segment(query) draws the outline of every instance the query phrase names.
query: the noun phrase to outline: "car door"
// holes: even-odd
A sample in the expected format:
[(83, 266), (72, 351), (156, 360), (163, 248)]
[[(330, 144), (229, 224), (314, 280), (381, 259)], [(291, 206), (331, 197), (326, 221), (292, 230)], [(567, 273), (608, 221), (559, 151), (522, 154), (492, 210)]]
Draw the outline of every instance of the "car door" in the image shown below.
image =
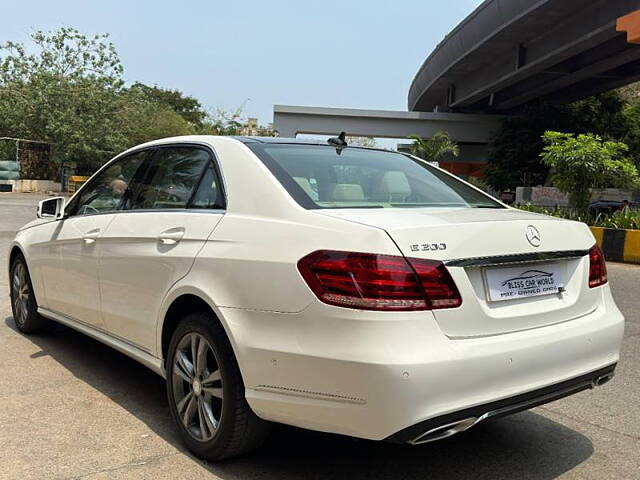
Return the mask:
[(100, 264), (99, 269), (102, 313), (108, 332), (152, 353), (156, 339), (156, 322), (162, 299), (171, 286), (189, 272), (197, 254), (222, 217), (224, 210), (224, 197), (213, 153), (207, 148), (189, 145), (172, 145), (159, 148), (150, 162), (137, 195), (124, 212), (117, 215), (101, 237)]
[(99, 239), (113, 219), (128, 194), (128, 190), (147, 156), (147, 152), (140, 152), (115, 161), (102, 170), (83, 187), (68, 205), (64, 219), (56, 223), (50, 239), (44, 247), (50, 260), (42, 265), (42, 277), (45, 285), (47, 309), (98, 328), (104, 327), (100, 312), (99, 286), (98, 279)]

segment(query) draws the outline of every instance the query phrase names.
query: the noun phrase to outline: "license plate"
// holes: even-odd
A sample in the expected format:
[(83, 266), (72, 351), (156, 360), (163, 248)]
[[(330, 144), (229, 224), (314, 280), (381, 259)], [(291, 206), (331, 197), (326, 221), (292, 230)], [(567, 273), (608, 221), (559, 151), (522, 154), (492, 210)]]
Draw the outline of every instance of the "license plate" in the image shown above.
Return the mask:
[(485, 275), (488, 294), (488, 299), (492, 301), (501, 301), (527, 297), (531, 297), (558, 293), (564, 285), (562, 264), (557, 263), (549, 264), (532, 264), (523, 266), (489, 269), (485, 270)]

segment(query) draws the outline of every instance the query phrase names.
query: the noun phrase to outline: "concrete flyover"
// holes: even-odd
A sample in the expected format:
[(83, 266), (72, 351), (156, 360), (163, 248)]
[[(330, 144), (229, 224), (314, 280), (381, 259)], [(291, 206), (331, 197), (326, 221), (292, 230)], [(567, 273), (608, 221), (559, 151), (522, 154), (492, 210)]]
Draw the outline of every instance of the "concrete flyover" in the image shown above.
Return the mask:
[(444, 111), (486, 113), (503, 113), (518, 112), (525, 104), (538, 100), (569, 102), (625, 85), (640, 79), (640, 0), (486, 0), (448, 35), (429, 56), (416, 74), (408, 94), (408, 110), (413, 111)]
[[(497, 115), (484, 115), (445, 113), (388, 111), (294, 106), (274, 105), (274, 127), (282, 137), (294, 137), (299, 134), (336, 134), (342, 130), (353, 136), (400, 138), (405, 138), (411, 134), (427, 138), (439, 131), (446, 131), (459, 145), (459, 154), (456, 158), (450, 155), (440, 162), (441, 166), (452, 172), (464, 177), (481, 175), (487, 160), (487, 152), (486, 145), (504, 117)], [(408, 145), (399, 145), (401, 149), (408, 150)]]
[(398, 138), (413, 134), (427, 138), (440, 129), (446, 131), (461, 145), (461, 156), (440, 162), (442, 167), (464, 177), (480, 175), (487, 156), (486, 146), (504, 115), (518, 114), (528, 104), (542, 100), (557, 102), (570, 102), (640, 80), (640, 0), (486, 0), (454, 29), (435, 49), (420, 68), (411, 85), (408, 96), (408, 112), (287, 106), (274, 105), (274, 126), (281, 136), (294, 136), (299, 133), (332, 134), (344, 130), (350, 135)]
[(296, 106), (274, 105), (274, 126), (281, 137), (294, 137), (298, 134), (336, 134), (340, 131), (346, 131), (350, 135), (395, 138), (404, 138), (410, 135), (418, 135), (426, 138), (441, 130), (447, 131), (455, 141), (465, 143), (487, 143), (503, 117), (492, 115), (479, 115), (425, 112), (410, 112)]

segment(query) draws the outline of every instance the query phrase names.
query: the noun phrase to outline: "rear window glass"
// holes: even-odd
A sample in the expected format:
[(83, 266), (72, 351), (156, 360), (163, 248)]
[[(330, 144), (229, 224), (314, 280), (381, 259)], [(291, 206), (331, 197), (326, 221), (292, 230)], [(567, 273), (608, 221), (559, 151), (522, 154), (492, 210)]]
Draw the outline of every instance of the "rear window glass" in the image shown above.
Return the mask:
[(306, 208), (390, 208), (435, 207), (505, 208), (489, 196), (470, 187), (462, 182), (422, 161), (418, 161), (407, 155), (395, 152), (349, 147), (339, 150), (332, 146), (287, 144), (248, 144), (298, 203)]

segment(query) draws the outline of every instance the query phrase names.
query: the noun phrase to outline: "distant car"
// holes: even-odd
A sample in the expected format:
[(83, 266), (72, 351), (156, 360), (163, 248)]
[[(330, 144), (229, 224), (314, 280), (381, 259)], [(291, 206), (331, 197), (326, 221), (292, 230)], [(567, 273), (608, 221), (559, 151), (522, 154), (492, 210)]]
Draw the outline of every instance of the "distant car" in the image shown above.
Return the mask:
[(589, 214), (595, 217), (600, 214), (609, 215), (618, 211), (627, 206), (631, 209), (635, 210), (640, 208), (640, 204), (633, 202), (629, 202), (606, 200), (598, 200), (590, 204), (588, 208)]
[(187, 446), (199, 456), (216, 460), (248, 452), (265, 440), (270, 421), (375, 440), (420, 444), (451, 436), (487, 419), (516, 412), (605, 383), (614, 375), (623, 333), (623, 318), (611, 297), (603, 255), (585, 224), (514, 210), (450, 174), (409, 155), (388, 151), (292, 140), (200, 136), (159, 140), (131, 149), (106, 164), (68, 201), (56, 197), (39, 203), (38, 219), (19, 230), (10, 249), (11, 300), (16, 327), (23, 333), (36, 333), (52, 320), (77, 329), (141, 362), (166, 380), (170, 412)]

